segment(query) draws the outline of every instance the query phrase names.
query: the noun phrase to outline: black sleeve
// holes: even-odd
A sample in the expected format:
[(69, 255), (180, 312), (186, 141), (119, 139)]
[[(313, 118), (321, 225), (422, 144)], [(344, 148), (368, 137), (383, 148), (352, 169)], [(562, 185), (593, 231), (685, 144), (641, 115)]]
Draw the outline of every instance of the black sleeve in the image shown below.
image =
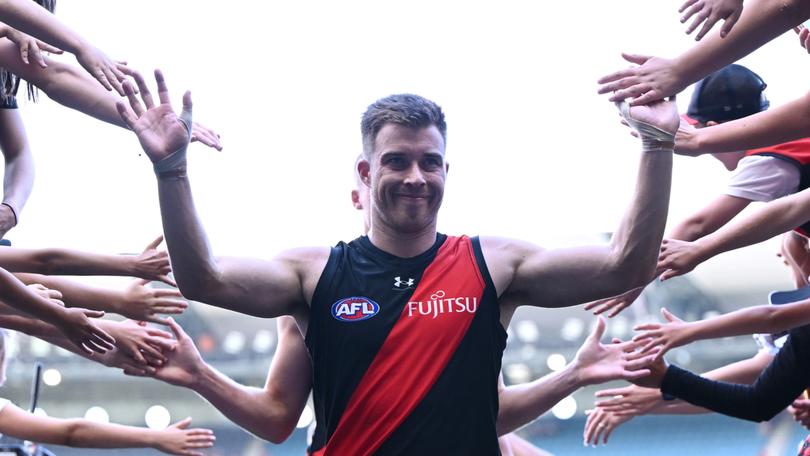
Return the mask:
[(6, 97), (0, 96), (0, 109), (18, 109), (18, 105), (15, 97), (10, 95)]
[(669, 394), (696, 405), (727, 415), (753, 421), (762, 421), (769, 420), (795, 400), (810, 383), (810, 325), (792, 330), (787, 341), (774, 359), (751, 386), (709, 380), (673, 365), (669, 367), (661, 385), (662, 393)]

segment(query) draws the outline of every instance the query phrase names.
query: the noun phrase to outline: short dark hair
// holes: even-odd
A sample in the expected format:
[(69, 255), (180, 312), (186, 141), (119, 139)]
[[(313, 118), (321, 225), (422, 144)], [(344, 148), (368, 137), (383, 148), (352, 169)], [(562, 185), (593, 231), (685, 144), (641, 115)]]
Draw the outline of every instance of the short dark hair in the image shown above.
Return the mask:
[(436, 125), (446, 145), (446, 132), (447, 128), (444, 114), (440, 106), (434, 102), (418, 95), (410, 94), (395, 94), (378, 100), (370, 105), (362, 116), (361, 127), (364, 154), (366, 158), (370, 157), (373, 150), (376, 137), (385, 124), (394, 124), (412, 128), (424, 128)]

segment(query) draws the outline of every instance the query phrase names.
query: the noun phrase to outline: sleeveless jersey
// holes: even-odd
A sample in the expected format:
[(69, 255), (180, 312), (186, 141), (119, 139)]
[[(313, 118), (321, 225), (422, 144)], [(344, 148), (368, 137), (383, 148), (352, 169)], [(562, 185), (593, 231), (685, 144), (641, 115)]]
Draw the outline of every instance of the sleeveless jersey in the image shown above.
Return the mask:
[(478, 238), (438, 236), (434, 245), (421, 255), (406, 260), (376, 249), (365, 235), (347, 244), (342, 242), (332, 249), (312, 299), (306, 341), (313, 363), (313, 393), (317, 425), (309, 452), (314, 456), (401, 455), (499, 455), (495, 424), (498, 412), (497, 378), (506, 341), (506, 333), (501, 324), (495, 288), (485, 264)]
[[(800, 173), (800, 182), (798, 192), (810, 188), (810, 138), (804, 138), (798, 140), (763, 148), (750, 150), (746, 152), (746, 156), (757, 155), (770, 156), (779, 159), (787, 161), (795, 165), (798, 169)], [(807, 237), (810, 237), (810, 220), (794, 230), (795, 231)]]

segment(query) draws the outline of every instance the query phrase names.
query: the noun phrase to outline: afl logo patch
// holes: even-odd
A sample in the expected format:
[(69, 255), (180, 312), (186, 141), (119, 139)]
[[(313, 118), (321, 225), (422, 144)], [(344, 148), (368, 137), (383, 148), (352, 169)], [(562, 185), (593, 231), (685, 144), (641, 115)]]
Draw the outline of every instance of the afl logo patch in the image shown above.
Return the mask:
[(380, 307), (376, 302), (364, 297), (349, 297), (338, 301), (333, 304), (331, 311), (334, 318), (341, 321), (354, 322), (368, 319), (376, 315), (379, 311)]

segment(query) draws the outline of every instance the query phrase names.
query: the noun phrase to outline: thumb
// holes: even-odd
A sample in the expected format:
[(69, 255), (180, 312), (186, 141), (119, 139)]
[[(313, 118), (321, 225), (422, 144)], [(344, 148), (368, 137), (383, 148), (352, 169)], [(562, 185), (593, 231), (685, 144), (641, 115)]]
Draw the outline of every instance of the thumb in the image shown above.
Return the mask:
[(640, 65), (642, 65), (648, 60), (653, 57), (642, 55), (637, 54), (621, 53), (622, 56), (626, 61)]
[(682, 319), (681, 319), (673, 314), (665, 308), (662, 308), (661, 311), (662, 316), (668, 321), (671, 322), (682, 322)]
[(96, 310), (84, 309), (83, 311), (84, 315), (88, 317), (89, 318), (99, 318), (104, 317), (105, 313), (104, 311)]
[(144, 251), (145, 252), (149, 250), (156, 249), (164, 239), (164, 238), (162, 234), (159, 236), (154, 240), (148, 244)]
[(177, 428), (178, 429), (184, 429), (188, 428), (192, 421), (192, 417), (186, 417), (186, 418), (174, 424), (173, 427)]
[(166, 319), (166, 323), (169, 327), (178, 341), (185, 337), (189, 337), (182, 328), (171, 316)]
[(604, 334), (606, 325), (604, 318), (601, 316), (597, 317), (597, 322), (594, 328), (589, 337), (597, 342), (599, 342)]
[(182, 111), (180, 115), (180, 119), (185, 125), (190, 135), (193, 128), (192, 113), (192, 109), (193, 105), (190, 91), (186, 91), (183, 97), (182, 102)]

